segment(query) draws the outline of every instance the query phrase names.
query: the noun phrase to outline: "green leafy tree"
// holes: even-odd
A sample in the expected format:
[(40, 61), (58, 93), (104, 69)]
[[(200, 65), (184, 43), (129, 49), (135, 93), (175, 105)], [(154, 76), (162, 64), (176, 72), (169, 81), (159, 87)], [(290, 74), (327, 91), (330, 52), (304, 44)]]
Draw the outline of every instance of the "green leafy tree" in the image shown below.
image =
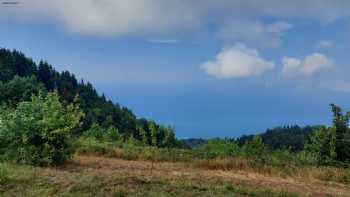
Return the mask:
[(244, 154), (248, 156), (256, 159), (263, 160), (265, 157), (267, 153), (267, 148), (265, 144), (263, 142), (261, 137), (259, 136), (255, 136), (253, 139), (247, 142), (246, 143), (243, 147), (242, 149), (243, 149)]
[(158, 129), (156, 124), (154, 123), (156, 122), (151, 121), (149, 124), (149, 128), (151, 136), (151, 145), (156, 146), (158, 145)]
[(23, 77), (15, 76), (13, 79), (7, 82), (0, 82), (0, 103), (2, 102), (8, 105), (13, 106), (14, 106), (21, 101), (31, 100), (30, 99), (32, 95), (33, 94), (37, 94), (44, 91), (44, 86), (40, 83), (38, 82), (34, 76), (30, 77)]
[(310, 143), (306, 148), (308, 151), (314, 154), (317, 160), (318, 164), (328, 164), (332, 162), (333, 160), (337, 158), (336, 147), (336, 131), (335, 127), (328, 128), (326, 127), (320, 127), (314, 134), (310, 139)]
[(339, 161), (345, 162), (349, 162), (350, 160), (350, 132), (348, 122), (349, 122), (350, 112), (349, 112), (344, 115), (342, 112), (341, 108), (335, 105), (336, 104), (331, 104), (333, 115), (333, 126), (335, 129), (336, 141), (335, 145), (336, 159)]
[(37, 96), (32, 96), (31, 101), (24, 101), (19, 103), (17, 109), (2, 109), (0, 112), (0, 153), (4, 159), (10, 159), (22, 163), (38, 165), (54, 165), (61, 164), (72, 156), (73, 152), (72, 139), (71, 134), (81, 126), (81, 121), (83, 114), (79, 109), (79, 107), (72, 104), (65, 107), (59, 100), (58, 93), (50, 93), (45, 96), (41, 94)]
[(310, 143), (307, 147), (307, 150), (311, 151), (312, 153), (316, 155), (319, 164), (329, 164), (335, 161), (340, 162), (350, 162), (350, 131), (348, 123), (349, 122), (350, 112), (343, 114), (341, 108), (334, 104), (331, 104), (333, 115), (333, 126), (330, 128), (326, 128), (324, 127), (319, 129), (311, 138)]
[(121, 137), (119, 132), (118, 129), (114, 128), (116, 127), (111, 126), (108, 128), (107, 129), (105, 133), (104, 138), (106, 141), (115, 142), (119, 140), (120, 140)]
[(161, 127), (163, 128), (164, 138), (162, 141), (162, 147), (168, 147), (170, 148), (175, 146), (176, 145), (176, 141), (175, 134), (172, 128), (168, 127)]
[(138, 125), (137, 128), (138, 134), (141, 138), (142, 143), (145, 145), (149, 145), (149, 138), (146, 131), (145, 130), (142, 126), (143, 125)]
[(104, 129), (98, 124), (97, 123), (93, 123), (93, 124), (90, 128), (90, 129), (86, 131), (85, 136), (88, 137), (94, 138), (101, 141), (104, 139)]

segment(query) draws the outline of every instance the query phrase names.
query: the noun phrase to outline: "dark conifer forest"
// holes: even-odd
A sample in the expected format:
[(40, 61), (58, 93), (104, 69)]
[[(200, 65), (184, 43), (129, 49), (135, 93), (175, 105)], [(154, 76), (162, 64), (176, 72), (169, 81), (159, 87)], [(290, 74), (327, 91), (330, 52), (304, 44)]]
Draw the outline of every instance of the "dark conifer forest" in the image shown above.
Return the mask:
[(178, 145), (172, 128), (167, 126), (157, 124), (156, 122), (143, 118), (139, 118), (129, 109), (111, 101), (103, 95), (99, 95), (91, 83), (86, 81), (77, 79), (74, 74), (67, 71), (59, 72), (53, 68), (53, 66), (43, 60), (37, 63), (20, 52), (15, 50), (11, 51), (3, 48), (0, 51), (0, 102), (13, 107), (22, 101), (30, 100), (31, 96), (40, 92), (51, 92), (56, 91), (62, 103), (69, 104), (77, 101), (85, 115), (83, 121), (82, 127), (76, 131), (75, 135), (80, 135), (94, 126), (98, 126), (101, 130), (113, 128), (119, 132), (126, 141), (132, 138), (146, 144), (161, 147), (167, 146), (170, 147)]

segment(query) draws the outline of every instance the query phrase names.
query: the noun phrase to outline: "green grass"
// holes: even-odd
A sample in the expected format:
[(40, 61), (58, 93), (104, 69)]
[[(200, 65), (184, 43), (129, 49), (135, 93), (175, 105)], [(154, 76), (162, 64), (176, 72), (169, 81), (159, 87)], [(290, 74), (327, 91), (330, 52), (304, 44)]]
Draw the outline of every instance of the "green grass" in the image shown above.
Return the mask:
[(234, 185), (230, 183), (217, 180), (211, 181), (201, 182), (182, 179), (170, 180), (147, 176), (140, 176), (121, 174), (107, 176), (57, 169), (39, 168), (5, 163), (1, 163), (1, 173), (0, 195), (5, 197), (16, 196), (36, 197), (59, 196), (69, 197), (78, 196), (155, 196), (232, 196), (273, 197), (295, 197), (299, 195), (280, 191), (274, 191), (270, 189), (253, 187), (241, 185)]

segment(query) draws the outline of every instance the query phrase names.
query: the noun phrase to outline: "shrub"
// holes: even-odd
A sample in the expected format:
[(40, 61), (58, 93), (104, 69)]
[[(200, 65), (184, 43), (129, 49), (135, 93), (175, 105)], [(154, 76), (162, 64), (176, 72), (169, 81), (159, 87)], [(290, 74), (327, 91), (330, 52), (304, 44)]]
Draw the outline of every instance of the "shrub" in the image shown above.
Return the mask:
[(256, 161), (260, 163), (258, 164), (263, 164), (266, 162), (267, 152), (268, 150), (266, 146), (263, 142), (261, 137), (259, 136), (255, 136), (253, 139), (245, 143), (245, 144), (242, 148), (243, 154), (248, 157), (253, 159), (253, 161)]
[(112, 155), (114, 150), (113, 151), (114, 147), (111, 143), (98, 141), (97, 139), (90, 137), (80, 137), (76, 142), (75, 144), (77, 149), (77, 153), (83, 154), (81, 153), (90, 154), (109, 155)]
[(329, 164), (336, 159), (337, 154), (336, 151), (336, 131), (334, 127), (330, 128), (323, 127), (319, 129), (318, 129), (311, 138), (311, 143), (306, 146), (306, 149), (315, 156), (318, 164)]
[(63, 106), (59, 100), (57, 93), (50, 93), (45, 96), (41, 94), (37, 96), (32, 96), (31, 101), (19, 103), (16, 109), (3, 109), (0, 113), (0, 153), (4, 159), (13, 160), (19, 163), (23, 163), (37, 165), (53, 165), (60, 164), (71, 157), (73, 150), (71, 134), (81, 126), (81, 121), (83, 114), (79, 110), (77, 106), (73, 105)]
[(121, 138), (119, 131), (114, 126), (113, 128), (112, 126), (108, 128), (105, 133), (104, 138), (108, 141), (112, 142), (119, 141)]
[(315, 165), (317, 163), (317, 159), (316, 155), (311, 152), (304, 150), (296, 154), (296, 159), (298, 163), (298, 164), (303, 165)]
[(201, 145), (197, 150), (201, 156), (205, 158), (203, 159), (212, 159), (220, 157), (220, 158), (229, 157), (235, 156), (239, 154), (239, 148), (237, 144), (228, 140), (222, 140), (216, 139), (218, 140), (211, 140), (206, 144)]
[(119, 130), (114, 127), (109, 127), (106, 129), (102, 127), (98, 124), (97, 123), (93, 123), (89, 130), (88, 130), (85, 132), (83, 137), (86, 138), (92, 138), (95, 140), (102, 142), (116, 142), (119, 140), (121, 140), (121, 137), (118, 131)]
[(101, 141), (104, 139), (104, 130), (99, 124), (95, 123), (93, 123), (91, 127), (85, 132), (85, 137), (90, 138), (91, 138)]

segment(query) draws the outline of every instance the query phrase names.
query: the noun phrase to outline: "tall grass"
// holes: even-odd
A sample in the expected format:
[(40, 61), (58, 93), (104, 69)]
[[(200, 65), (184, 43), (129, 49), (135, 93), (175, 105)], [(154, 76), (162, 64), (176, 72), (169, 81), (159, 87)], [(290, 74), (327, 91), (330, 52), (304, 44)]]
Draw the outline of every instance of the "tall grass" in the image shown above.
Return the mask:
[(300, 195), (284, 191), (278, 189), (274, 189), (262, 187), (254, 187), (244, 184), (234, 184), (230, 182), (214, 180), (197, 180), (187, 179), (183, 177), (176, 177), (172, 179), (168, 179), (160, 176), (153, 176), (151, 177), (143, 175), (136, 176), (131, 173), (116, 174), (112, 174), (108, 176), (102, 175), (96, 175), (95, 173), (87, 171), (77, 171), (71, 173), (65, 169), (45, 168), (34, 167), (30, 166), (4, 163), (0, 166), (7, 171), (4, 177), (9, 177), (8, 172), (12, 176), (0, 183), (0, 196), (8, 197), (17, 196), (41, 197), (52, 196), (142, 196), (167, 196), (171, 197), (180, 196), (247, 196), (252, 197), (256, 196), (263, 197), (296, 197)]
[(9, 180), (9, 172), (6, 165), (2, 163), (0, 163), (0, 184), (3, 184)]
[(286, 150), (267, 151), (259, 155), (250, 155), (245, 153), (243, 148), (241, 149), (236, 147), (227, 149), (223, 146), (219, 146), (222, 150), (215, 150), (214, 145), (210, 148), (200, 148), (191, 150), (187, 149), (167, 148), (159, 148), (148, 146), (142, 146), (129, 143), (114, 143), (100, 142), (93, 139), (85, 138), (78, 140), (77, 149), (77, 154), (105, 155), (103, 156), (131, 160), (136, 160), (158, 162), (181, 162), (188, 166), (212, 170), (224, 170), (247, 171), (258, 173), (283, 177), (287, 177), (291, 176), (304, 179), (314, 179), (339, 182), (347, 184), (350, 183), (350, 170), (341, 168), (331, 167), (317, 167), (315, 158), (307, 152), (302, 152), (296, 153)]

